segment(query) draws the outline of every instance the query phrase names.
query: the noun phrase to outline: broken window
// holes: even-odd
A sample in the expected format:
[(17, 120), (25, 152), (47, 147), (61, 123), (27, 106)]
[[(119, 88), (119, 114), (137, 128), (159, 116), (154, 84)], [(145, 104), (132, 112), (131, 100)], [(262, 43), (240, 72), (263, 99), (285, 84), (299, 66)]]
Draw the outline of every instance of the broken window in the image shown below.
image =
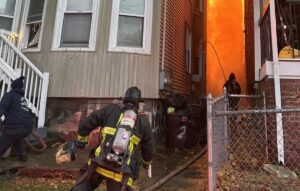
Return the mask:
[(23, 47), (26, 48), (36, 48), (39, 46), (40, 40), (40, 35), (42, 27), (42, 23), (43, 15), (45, 0), (28, 0), (26, 1), (27, 13), (27, 17), (25, 21), (24, 38), (23, 43)]

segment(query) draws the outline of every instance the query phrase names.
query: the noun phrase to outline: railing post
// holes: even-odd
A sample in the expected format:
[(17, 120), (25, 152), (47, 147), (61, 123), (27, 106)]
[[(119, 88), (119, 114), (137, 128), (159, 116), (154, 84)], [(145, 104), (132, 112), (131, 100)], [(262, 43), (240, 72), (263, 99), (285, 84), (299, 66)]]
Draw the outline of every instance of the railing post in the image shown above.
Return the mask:
[(212, 113), (212, 105), (213, 103), (211, 94), (210, 93), (207, 97), (207, 131), (208, 157), (208, 191), (214, 191), (215, 189), (215, 180), (213, 160), (213, 154), (212, 156), (213, 150), (213, 144), (212, 146), (213, 140), (213, 132)]
[(46, 111), (46, 105), (48, 89), (49, 79), (49, 73), (43, 73), (43, 80), (41, 92), (41, 96), (39, 112), (38, 117), (38, 128), (40, 128), (44, 127)]

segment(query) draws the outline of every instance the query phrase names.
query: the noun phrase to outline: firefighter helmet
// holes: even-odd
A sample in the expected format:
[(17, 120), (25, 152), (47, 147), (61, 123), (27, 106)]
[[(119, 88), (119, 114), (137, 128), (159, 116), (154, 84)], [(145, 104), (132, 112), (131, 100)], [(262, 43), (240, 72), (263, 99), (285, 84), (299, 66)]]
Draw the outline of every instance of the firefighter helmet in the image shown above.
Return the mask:
[(141, 101), (141, 92), (139, 88), (135, 86), (136, 87), (131, 87), (126, 90), (124, 98), (125, 101)]

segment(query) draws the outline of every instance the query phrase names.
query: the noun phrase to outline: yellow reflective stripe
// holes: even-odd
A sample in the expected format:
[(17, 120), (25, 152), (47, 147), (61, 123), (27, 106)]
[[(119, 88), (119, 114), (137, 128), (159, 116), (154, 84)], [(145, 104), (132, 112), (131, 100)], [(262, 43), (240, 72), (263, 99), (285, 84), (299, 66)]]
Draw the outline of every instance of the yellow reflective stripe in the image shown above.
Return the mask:
[(130, 142), (129, 145), (129, 153), (133, 153), (132, 152), (134, 148), (134, 146), (132, 142)]
[(127, 162), (127, 165), (129, 165), (131, 161), (131, 159), (130, 158), (134, 148), (134, 145), (131, 141), (129, 144), (129, 150), (130, 156)]
[(117, 124), (119, 124), (120, 123), (122, 118), (123, 118), (123, 114), (122, 112), (120, 116)]
[(80, 141), (87, 143), (89, 138), (89, 136), (82, 136), (78, 134), (77, 136), (77, 140)]
[(106, 138), (106, 134), (102, 134), (102, 143), (100, 144), (103, 144)]
[(130, 177), (127, 183), (127, 185), (131, 187), (133, 184), (133, 179), (131, 178)]
[(91, 159), (88, 160), (88, 165), (91, 165)]
[(130, 165), (131, 159), (128, 159), (127, 164), (128, 165)]
[(97, 146), (97, 149), (95, 151), (95, 156), (98, 157), (100, 155), (101, 147), (100, 145), (98, 148)]
[(150, 161), (146, 161), (142, 158), (144, 157), (141, 157), (142, 163), (148, 165), (152, 163), (151, 159)]
[(116, 128), (110, 127), (104, 127), (101, 132), (103, 134), (105, 134), (114, 135), (116, 131)]
[(134, 143), (136, 145), (138, 145), (140, 141), (140, 138), (135, 135), (132, 135), (130, 139), (130, 141)]
[[(106, 177), (114, 180), (118, 182), (122, 182), (123, 175), (124, 174), (115, 172), (99, 167), (97, 167), (96, 170), (96, 172)], [(127, 183), (127, 185), (131, 187), (133, 183), (133, 179), (131, 178), (130, 177)]]
[(170, 114), (171, 113), (175, 113), (175, 108), (171, 107), (168, 107), (167, 109), (167, 113)]

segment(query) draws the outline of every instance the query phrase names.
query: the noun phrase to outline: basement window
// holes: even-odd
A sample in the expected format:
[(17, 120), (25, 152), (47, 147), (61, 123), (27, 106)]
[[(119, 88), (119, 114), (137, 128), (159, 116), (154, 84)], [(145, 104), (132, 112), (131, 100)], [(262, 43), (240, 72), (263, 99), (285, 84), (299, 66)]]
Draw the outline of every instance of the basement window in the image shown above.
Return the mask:
[(53, 50), (95, 50), (97, 17), (99, 9), (99, 0), (58, 0), (56, 19), (53, 41)]
[(109, 44), (109, 51), (121, 52), (138, 53), (150, 54), (151, 50), (152, 23), (153, 5), (153, 0), (113, 0), (112, 14), (111, 21), (110, 33)]

